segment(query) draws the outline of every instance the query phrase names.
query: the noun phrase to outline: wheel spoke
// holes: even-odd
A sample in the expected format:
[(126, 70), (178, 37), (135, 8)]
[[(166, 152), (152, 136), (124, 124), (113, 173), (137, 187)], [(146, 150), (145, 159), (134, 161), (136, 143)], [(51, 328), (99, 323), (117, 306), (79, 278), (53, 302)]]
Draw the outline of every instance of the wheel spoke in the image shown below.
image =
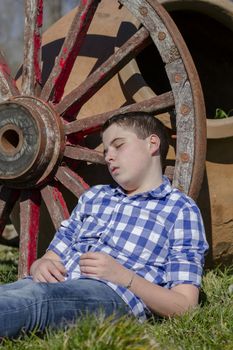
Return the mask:
[(149, 44), (149, 34), (147, 30), (143, 27), (138, 31), (121, 47), (81, 84), (64, 98), (55, 108), (59, 114), (62, 114), (69, 111), (72, 107), (72, 113), (77, 112), (86, 101), (92, 96), (108, 81), (122, 68), (133, 58)]
[(39, 191), (28, 191), (26, 190), (22, 192), (20, 202), (20, 241), (19, 250), (20, 252), (19, 257), (19, 261), (18, 274), (20, 278), (27, 276), (29, 272), (31, 264), (36, 260), (37, 256), (37, 243), (39, 231), (40, 204), (40, 199), (41, 199)]
[(43, 19), (43, 0), (25, 0), (25, 18), (24, 41), (24, 59), (22, 77), (22, 94), (27, 95), (38, 95), (40, 90), (41, 82), (41, 30)]
[(70, 191), (77, 197), (79, 198), (82, 194), (84, 192), (89, 188), (89, 185), (78, 175), (73, 171), (67, 167), (61, 166), (60, 166), (56, 174), (56, 178)]
[(12, 97), (12, 96), (19, 95), (19, 92), (16, 86), (16, 84), (10, 73), (10, 69), (8, 65), (2, 52), (0, 50), (0, 102), (4, 101)]
[(65, 131), (66, 135), (72, 134), (72, 133), (84, 130), (91, 129), (99, 128), (104, 122), (112, 116), (118, 114), (130, 112), (142, 111), (147, 112), (153, 114), (157, 114), (165, 112), (170, 110), (174, 108), (174, 100), (172, 92), (168, 92), (163, 94), (141, 102), (125, 106), (118, 109), (90, 117), (85, 118), (81, 120), (76, 120), (69, 123), (65, 125)]
[(61, 222), (69, 217), (69, 212), (66, 204), (62, 194), (57, 186), (48, 185), (42, 189), (41, 192), (43, 200), (46, 206), (49, 213), (54, 226), (56, 230), (60, 227)]
[(71, 146), (67, 146), (63, 155), (69, 158), (85, 161), (93, 163), (101, 164), (105, 164), (105, 161), (102, 153), (98, 151), (79, 146), (74, 146), (76, 147)]
[(171, 182), (173, 181), (174, 174), (175, 168), (175, 166), (167, 165), (169, 166), (166, 166), (164, 174), (168, 177)]
[(63, 94), (66, 83), (68, 79), (74, 63), (77, 56), (80, 50), (82, 44), (84, 40), (88, 29), (97, 7), (99, 0), (82, 0), (79, 6), (70, 28), (67, 36), (60, 51), (59, 55), (56, 59), (53, 69), (43, 89), (41, 94), (41, 98), (45, 100), (51, 100), (55, 103), (59, 102)]
[(15, 204), (19, 197), (19, 191), (17, 190), (13, 190), (4, 186), (2, 186), (0, 192), (0, 234), (2, 234), (10, 214)]

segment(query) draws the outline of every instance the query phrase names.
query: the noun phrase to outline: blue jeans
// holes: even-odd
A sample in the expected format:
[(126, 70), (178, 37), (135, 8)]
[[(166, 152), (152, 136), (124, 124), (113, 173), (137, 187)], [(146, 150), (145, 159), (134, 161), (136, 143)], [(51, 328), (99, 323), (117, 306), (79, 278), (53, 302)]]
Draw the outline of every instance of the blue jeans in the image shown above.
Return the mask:
[(56, 283), (38, 283), (34, 282), (30, 279), (24, 279), (16, 282), (0, 286), (0, 337), (15, 337), (19, 335), (22, 330), (27, 333), (35, 329), (42, 332), (47, 327), (55, 328), (67, 326), (68, 323), (73, 322), (79, 317), (88, 313), (98, 313), (101, 309), (106, 316), (113, 314), (117, 317), (130, 313), (129, 307), (111, 288), (104, 283), (93, 279), (79, 279)]

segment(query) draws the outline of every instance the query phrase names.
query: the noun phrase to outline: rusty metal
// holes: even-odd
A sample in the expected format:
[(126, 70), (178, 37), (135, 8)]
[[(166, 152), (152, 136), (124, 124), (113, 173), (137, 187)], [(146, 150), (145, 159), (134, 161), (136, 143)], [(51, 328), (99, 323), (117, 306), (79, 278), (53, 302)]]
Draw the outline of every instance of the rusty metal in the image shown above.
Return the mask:
[[(62, 220), (70, 216), (60, 186), (79, 197), (89, 186), (79, 174), (79, 163), (84, 161), (99, 164), (105, 164), (100, 151), (87, 147), (86, 142), (89, 136), (97, 132), (105, 120), (118, 113), (125, 113), (131, 111), (146, 111), (154, 115), (166, 111), (176, 115), (176, 148), (177, 152), (175, 168), (168, 167), (167, 172), (172, 180), (173, 184), (194, 197), (198, 194), (204, 167), (205, 144), (204, 105), (198, 78), (188, 51), (176, 27), (166, 12), (157, 1), (136, 0), (121, 0), (120, 3), (129, 9), (141, 25), (139, 29), (98, 67), (80, 84), (64, 96), (64, 89), (77, 56), (84, 41), (99, 1), (89, 0), (81, 1), (59, 55), (47, 80), (42, 87), (40, 54), (41, 50), (40, 32), (42, 23), (43, 0), (27, 0), (26, 5), (25, 35), (26, 39), (21, 92), (15, 87), (14, 81), (10, 76), (7, 66), (1, 55), (0, 60), (3, 68), (0, 73), (0, 95), (2, 102), (0, 106), (0, 182), (2, 186), (0, 193), (0, 211), (3, 227), (20, 192), (20, 218), (21, 222), (19, 276), (27, 275), (31, 264), (36, 257), (36, 244), (38, 237), (41, 198), (57, 230)], [(104, 113), (93, 115), (80, 120), (78, 114), (81, 107), (133, 58), (137, 56), (150, 42), (156, 46), (164, 63), (171, 87), (171, 91), (141, 102), (123, 106)]]

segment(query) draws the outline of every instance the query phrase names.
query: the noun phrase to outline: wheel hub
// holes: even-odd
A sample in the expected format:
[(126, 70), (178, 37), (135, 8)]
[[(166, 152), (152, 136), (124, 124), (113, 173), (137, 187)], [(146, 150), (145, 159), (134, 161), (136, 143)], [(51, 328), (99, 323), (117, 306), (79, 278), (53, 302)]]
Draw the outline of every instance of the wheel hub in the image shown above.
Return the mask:
[(16, 97), (10, 101), (0, 104), (0, 181), (12, 187), (21, 188), (28, 188), (36, 185), (38, 186), (44, 183), (51, 173), (55, 171), (63, 154), (65, 139), (61, 122), (59, 117), (54, 110), (49, 107), (49, 105), (34, 97)]

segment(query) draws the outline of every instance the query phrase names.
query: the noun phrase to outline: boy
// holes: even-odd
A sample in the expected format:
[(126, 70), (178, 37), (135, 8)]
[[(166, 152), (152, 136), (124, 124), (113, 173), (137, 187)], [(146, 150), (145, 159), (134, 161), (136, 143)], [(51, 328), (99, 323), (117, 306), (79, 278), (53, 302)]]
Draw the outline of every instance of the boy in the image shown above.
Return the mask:
[(106, 163), (111, 174), (118, 186), (103, 185), (95, 186), (82, 195), (69, 220), (63, 222), (43, 257), (33, 263), (30, 270), (31, 278), (0, 287), (0, 336), (17, 336), (22, 329), (27, 332), (34, 329), (43, 330), (48, 326), (58, 326), (73, 321), (86, 312), (97, 312), (100, 307), (107, 316), (113, 313), (117, 316), (130, 313), (142, 320), (154, 313), (164, 316), (178, 315), (197, 305), (202, 272), (203, 259), (207, 246), (203, 225), (199, 210), (192, 200), (176, 189), (172, 189), (167, 178), (162, 176), (162, 166), (168, 150), (168, 145), (164, 125), (153, 117), (142, 113), (125, 115), (114, 116), (104, 124), (102, 136)]

